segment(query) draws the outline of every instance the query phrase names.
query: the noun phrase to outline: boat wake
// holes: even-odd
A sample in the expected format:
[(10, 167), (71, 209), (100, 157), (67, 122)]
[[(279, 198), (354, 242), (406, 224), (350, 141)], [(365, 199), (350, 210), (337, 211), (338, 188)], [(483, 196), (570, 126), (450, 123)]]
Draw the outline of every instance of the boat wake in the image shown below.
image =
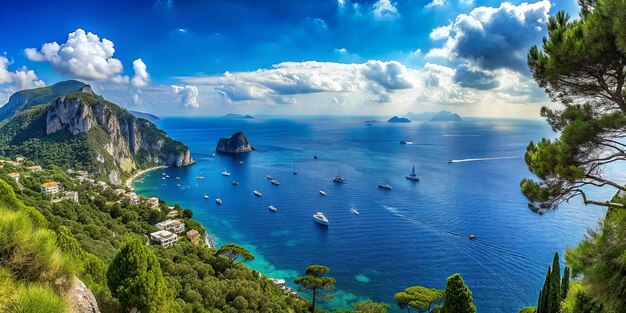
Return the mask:
[[(431, 224), (427, 222), (402, 214), (397, 208), (385, 206), (383, 204), (383, 207), (393, 214), (414, 224), (422, 225), (434, 230), (444, 233), (451, 236), (458, 237), (462, 239), (467, 239), (467, 234), (458, 233), (437, 225)], [(483, 245), (483, 246), (499, 252), (535, 263), (540, 264), (534, 260), (522, 254), (517, 252), (497, 245), (481, 239), (477, 238), (472, 240), (472, 243)]]
[(518, 159), (522, 157), (520, 157), (514, 156), (516, 157), (499, 157), (479, 158), (474, 158), (453, 160), (449, 160), (448, 163), (459, 163), (466, 162), (485, 161), (499, 160), (514, 159)]

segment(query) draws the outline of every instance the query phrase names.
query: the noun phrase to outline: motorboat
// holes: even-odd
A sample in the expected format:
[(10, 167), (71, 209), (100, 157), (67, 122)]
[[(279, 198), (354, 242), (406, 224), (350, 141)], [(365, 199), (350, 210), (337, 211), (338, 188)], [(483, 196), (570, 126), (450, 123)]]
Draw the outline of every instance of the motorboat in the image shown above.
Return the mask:
[(320, 195), (325, 196), (327, 195), (325, 191), (321, 190), (319, 192)]
[(325, 226), (329, 226), (329, 221), (327, 217), (321, 212), (317, 212), (317, 213), (313, 215), (314, 220), (318, 223)]
[(391, 190), (393, 188), (386, 182), (380, 184), (377, 186), (381, 189), (387, 190)]
[(221, 198), (217, 197), (215, 200), (215, 201), (217, 205), (221, 205), (222, 203), (222, 202)]
[(411, 173), (408, 175), (406, 177), (407, 180), (415, 181), (419, 181), (419, 178), (417, 176), (415, 172), (415, 167), (413, 166)]
[(175, 185), (178, 187), (181, 187), (181, 185), (179, 184)]
[(204, 176), (197, 176), (196, 179), (200, 180), (204, 180), (207, 178)]
[(266, 179), (271, 180), (273, 180), (273, 176), (271, 175), (266, 175)]
[(469, 238), (467, 239), (473, 240), (478, 238), (478, 236), (473, 234), (469, 234), (467, 237)]
[(231, 183), (231, 184), (237, 186), (235, 185), (239, 185), (239, 181), (235, 180), (234, 179)]
[(272, 179), (271, 182), (273, 185), (280, 185), (280, 182), (278, 180)]
[(274, 206), (273, 205), (269, 205), (268, 209), (272, 212), (277, 212), (278, 209)]
[(354, 204), (353, 206), (352, 204), (351, 211), (354, 215), (360, 215), (360, 213), (356, 208), (355, 206), (354, 208)]
[(239, 164), (244, 164), (244, 161), (239, 161)]
[(204, 199), (209, 199), (209, 196), (208, 195), (204, 195)]
[(260, 197), (262, 196), (262, 193), (256, 190), (254, 190), (253, 193), (255, 196)]
[(415, 143), (412, 141), (407, 141), (404, 140), (400, 141), (400, 144), (411, 145)]
[(221, 175), (224, 176), (230, 176), (231, 174), (229, 172), (225, 170), (226, 171), (221, 172)]

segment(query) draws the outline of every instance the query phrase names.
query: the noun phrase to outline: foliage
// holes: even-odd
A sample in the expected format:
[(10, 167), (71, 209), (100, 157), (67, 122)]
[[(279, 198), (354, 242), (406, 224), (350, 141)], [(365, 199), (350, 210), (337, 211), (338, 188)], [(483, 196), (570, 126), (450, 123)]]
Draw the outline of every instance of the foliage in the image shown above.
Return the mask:
[(312, 295), (312, 301), (311, 312), (315, 312), (316, 300), (318, 296), (329, 301), (334, 296), (328, 291), (334, 290), (335, 279), (331, 277), (325, 276), (329, 271), (328, 267), (321, 265), (311, 265), (306, 268), (305, 274), (306, 276), (299, 277), (294, 280), (295, 283), (301, 286), (304, 291)]
[(250, 252), (244, 248), (236, 244), (230, 243), (221, 247), (216, 253), (216, 255), (226, 257), (229, 261), (229, 267), (233, 267), (236, 263), (253, 260), (254, 256)]
[(537, 309), (537, 307), (532, 307), (528, 306), (530, 307), (525, 307), (521, 309), (520, 309), (518, 313), (536, 313)]
[(444, 296), (444, 291), (439, 289), (422, 287), (422, 286), (407, 287), (404, 291), (396, 293), (394, 297), (401, 308), (406, 308), (409, 313), (409, 308), (413, 308), (420, 312), (430, 312), (433, 304), (442, 301)]
[(370, 300), (368, 300), (363, 302), (359, 302), (354, 305), (355, 309), (359, 312), (368, 313), (387, 313), (390, 307), (390, 305), (389, 304), (381, 303), (377, 303)]
[(67, 307), (63, 298), (56, 294), (52, 288), (44, 285), (34, 285), (27, 287), (21, 287), (8, 312), (13, 313), (43, 313), (56, 312), (60, 313), (67, 312)]
[(168, 299), (168, 289), (159, 264), (157, 259), (153, 252), (139, 239), (133, 239), (123, 246), (113, 260), (108, 269), (107, 276), (109, 288), (114, 296), (117, 297), (122, 305), (127, 308), (136, 308), (143, 312), (166, 312), (170, 299)]
[(582, 282), (588, 294), (595, 302), (604, 304), (606, 309), (611, 309), (617, 312), (625, 312), (626, 306), (626, 210), (610, 208), (607, 213), (603, 226), (600, 230), (590, 231), (586, 237), (576, 248), (567, 250), (565, 256), (574, 276), (583, 274)]
[(463, 279), (460, 274), (457, 273), (452, 275), (448, 278), (444, 298), (443, 310), (447, 313), (476, 313), (476, 308), (472, 301), (473, 301), (472, 294), (470, 290), (465, 284)]
[(604, 313), (603, 306), (595, 302), (585, 289), (580, 282), (572, 282), (567, 298), (564, 299), (561, 304), (561, 313)]

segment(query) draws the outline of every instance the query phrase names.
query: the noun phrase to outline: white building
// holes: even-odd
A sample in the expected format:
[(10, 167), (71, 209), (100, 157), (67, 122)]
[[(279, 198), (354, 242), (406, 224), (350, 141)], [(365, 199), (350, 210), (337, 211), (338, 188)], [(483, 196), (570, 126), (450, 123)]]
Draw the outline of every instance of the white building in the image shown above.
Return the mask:
[(158, 208), (159, 204), (159, 199), (155, 197), (152, 197), (147, 200), (147, 204), (152, 208), (154, 209)]
[(78, 192), (74, 191), (68, 191), (70, 192), (65, 192), (64, 198), (73, 202), (78, 203), (79, 203), (79, 197)]
[(19, 183), (20, 175), (20, 174), (16, 172), (11, 172), (13, 173), (6, 174), (17, 182)]
[(177, 234), (184, 232), (185, 228), (185, 224), (178, 220), (166, 220), (166, 221), (158, 223), (155, 226), (161, 230), (165, 230), (173, 232)]
[(55, 194), (59, 192), (59, 184), (56, 182), (48, 182), (41, 185), (40, 189), (42, 193), (47, 194)]
[(177, 241), (177, 235), (169, 231), (163, 230), (159, 230), (161, 231), (154, 232), (150, 234), (150, 236), (151, 240), (158, 243), (162, 246), (165, 247), (169, 247), (174, 245)]

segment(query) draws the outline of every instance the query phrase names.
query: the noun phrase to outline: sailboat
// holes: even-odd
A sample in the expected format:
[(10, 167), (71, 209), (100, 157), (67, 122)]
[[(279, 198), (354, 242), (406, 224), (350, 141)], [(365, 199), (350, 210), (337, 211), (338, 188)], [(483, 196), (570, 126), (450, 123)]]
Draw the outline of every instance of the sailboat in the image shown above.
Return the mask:
[(415, 171), (415, 169), (414, 164), (411, 172), (408, 176), (407, 174), (406, 179), (408, 180), (415, 181), (419, 181), (419, 179), (416, 174)]
[(337, 175), (333, 178), (333, 181), (339, 183), (345, 183), (348, 181), (345, 178), (341, 177), (339, 170), (338, 171)]
[(293, 168), (293, 175), (298, 175), (298, 172), (295, 167), (295, 163), (294, 161)]

